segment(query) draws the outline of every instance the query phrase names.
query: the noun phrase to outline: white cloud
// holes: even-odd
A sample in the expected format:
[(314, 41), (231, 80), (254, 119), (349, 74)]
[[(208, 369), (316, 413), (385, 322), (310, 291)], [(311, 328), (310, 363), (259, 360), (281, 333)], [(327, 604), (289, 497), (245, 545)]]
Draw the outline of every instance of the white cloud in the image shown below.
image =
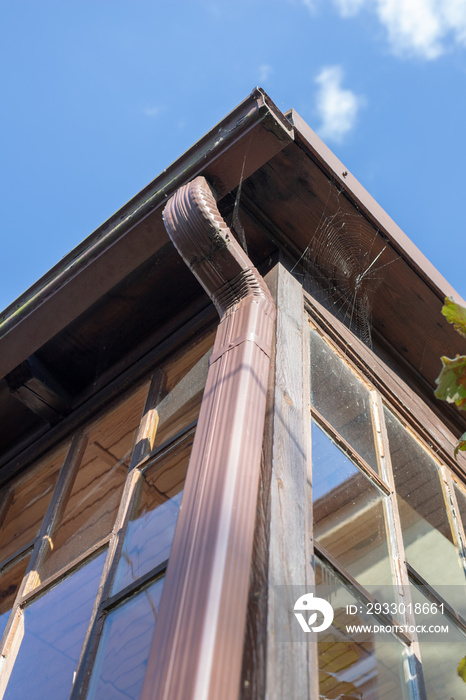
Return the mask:
[(273, 72), (273, 70), (271, 66), (267, 64), (263, 64), (259, 66), (258, 73), (258, 80), (260, 84), (261, 84), (267, 81), (270, 76)]
[(320, 87), (317, 96), (317, 109), (322, 121), (321, 127), (317, 130), (323, 139), (330, 139), (334, 141), (341, 142), (344, 136), (354, 127), (359, 109), (363, 100), (350, 90), (342, 88), (343, 71), (340, 66), (329, 66), (323, 68), (315, 80)]
[[(342, 18), (353, 17), (364, 9), (373, 12), (385, 30), (392, 52), (399, 56), (415, 56), (428, 60), (436, 59), (454, 43), (466, 46), (466, 0), (332, 0)], [(318, 0), (301, 0), (305, 5), (314, 9)]]
[(154, 106), (149, 106), (151, 107), (146, 107), (143, 111), (145, 116), (150, 117), (155, 117), (159, 115), (161, 111), (160, 107)]
[(334, 1), (343, 17), (350, 17), (356, 15), (362, 8), (366, 4), (366, 0), (334, 0)]
[(411, 54), (420, 56), (426, 59), (433, 59), (438, 57), (443, 50), (441, 41), (446, 29), (436, 0), (386, 0), (377, 0), (377, 13), (380, 20), (387, 31), (390, 44), (395, 53), (401, 55)]

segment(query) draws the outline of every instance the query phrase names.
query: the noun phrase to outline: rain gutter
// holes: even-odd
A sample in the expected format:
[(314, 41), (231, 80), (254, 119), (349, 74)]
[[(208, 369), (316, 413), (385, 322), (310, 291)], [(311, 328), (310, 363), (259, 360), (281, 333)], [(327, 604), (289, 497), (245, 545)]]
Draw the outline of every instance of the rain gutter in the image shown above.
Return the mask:
[(167, 200), (179, 187), (200, 174), (205, 175), (214, 186), (219, 197), (223, 197), (240, 183), (241, 176), (248, 177), (293, 140), (293, 127), (262, 89), (255, 88), (250, 95), (191, 148), (65, 257), (0, 315), (0, 378), (4, 376), (58, 333), (150, 257), (158, 252), (169, 240), (163, 225), (161, 212)]
[(218, 211), (214, 191), (202, 176), (185, 185), (170, 199), (164, 212), (165, 225), (178, 252), (214, 302), (220, 318), (176, 529), (142, 695), (143, 700), (233, 700), (238, 698), (245, 629), (251, 559), (266, 403), (266, 395), (275, 312), (275, 306), (265, 282), (234, 238)]

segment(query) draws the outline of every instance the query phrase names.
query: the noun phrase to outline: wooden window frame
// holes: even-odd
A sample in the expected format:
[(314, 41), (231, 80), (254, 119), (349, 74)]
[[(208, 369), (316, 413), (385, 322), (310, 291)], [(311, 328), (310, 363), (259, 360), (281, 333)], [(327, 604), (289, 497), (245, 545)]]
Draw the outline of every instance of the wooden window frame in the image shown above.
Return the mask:
[[(163, 366), (172, 355), (182, 353), (186, 345), (179, 342), (191, 337), (189, 325), (174, 335), (170, 347), (166, 344), (156, 354), (166, 360), (161, 364), (162, 368), (141, 376), (139, 366), (130, 368), (119, 387), (115, 384), (83, 411), (79, 411), (67, 421), (68, 435), (72, 428), (74, 435), (71, 439), (58, 475), (51, 500), (45, 513), (37, 536), (2, 563), (2, 573), (30, 553), (28, 567), (17, 592), (1, 642), (0, 649), (2, 662), (0, 666), (0, 698), (5, 690), (15, 661), (9, 662), (9, 655), (15, 643), (15, 632), (23, 609), (64, 577), (68, 575), (106, 549), (105, 561), (92, 612), (84, 639), (71, 693), (72, 698), (85, 697), (90, 674), (97, 650), (105, 617), (113, 608), (131, 597), (160, 576), (166, 568), (167, 561), (163, 562), (114, 595), (109, 595), (128, 523), (134, 494), (141, 474), (148, 468), (195, 432), (197, 420), (193, 421), (168, 439), (160, 446), (153, 447), (158, 420), (155, 410), (163, 381)], [(37, 585), (32, 575), (40, 565), (48, 545), (48, 536), (61, 513), (86, 447), (87, 439), (84, 432), (88, 425), (102, 414), (108, 412), (136, 388), (150, 379), (144, 408), (131, 453), (131, 457), (112, 530), (108, 535)], [(51, 451), (60, 440), (63, 430), (54, 430), (45, 443)], [(206, 314), (202, 314), (201, 339), (212, 335), (212, 323), (205, 324)], [(6, 506), (9, 493), (7, 488), (1, 504), (3, 510)], [(130, 376), (134, 378), (134, 383), (129, 381)], [(83, 424), (83, 414), (87, 419)]]
[[(386, 496), (387, 533), (391, 540), (390, 547), (397, 560), (395, 583), (405, 591), (409, 591), (410, 577), (421, 582), (432, 601), (443, 602), (435, 590), (405, 563), (404, 546), (382, 405), (387, 405), (439, 464), (439, 478), (457, 547), (462, 556), (466, 572), (465, 549), (465, 533), (455, 496), (453, 483), (454, 478), (466, 485), (465, 473), (452, 455), (457, 438), (446, 425), (442, 424), (434, 411), (381, 359), (303, 288), (284, 265), (280, 265), (276, 287), (277, 325), (275, 356), (275, 390), (272, 409), (274, 418), (269, 438), (274, 445), (270, 468), (271, 474), (270, 554), (268, 572), (268, 644), (266, 660), (267, 672), (266, 695), (271, 700), (280, 700), (284, 695), (318, 700), (317, 654), (305, 644), (274, 643), (273, 619), (274, 611), (274, 587), (278, 585), (311, 585), (313, 581), (312, 561), (314, 553), (319, 554), (354, 591), (369, 600), (368, 593), (313, 539), (311, 510), (312, 496), (312, 465), (309, 420), (311, 415), (350, 458)], [(310, 360), (308, 323), (322, 334), (360, 379), (369, 386), (374, 434), (381, 473), (377, 474), (310, 404)], [(410, 663), (413, 677), (418, 679), (411, 688), (412, 697), (425, 698), (418, 636), (403, 633), (398, 636), (411, 650)], [(464, 631), (464, 620), (446, 603), (449, 617)], [(282, 417), (291, 407), (304, 406), (301, 414), (287, 415), (290, 431)], [(408, 612), (400, 624), (414, 625), (414, 615)], [(307, 505), (300, 496), (296, 502), (296, 493), (306, 494)]]

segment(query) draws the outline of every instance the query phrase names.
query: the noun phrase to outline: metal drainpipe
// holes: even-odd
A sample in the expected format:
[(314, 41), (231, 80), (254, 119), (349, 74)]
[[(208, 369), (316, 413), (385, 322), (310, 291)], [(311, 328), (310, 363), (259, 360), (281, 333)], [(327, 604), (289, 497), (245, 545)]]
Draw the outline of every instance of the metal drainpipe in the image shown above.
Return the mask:
[(198, 177), (172, 195), (164, 211), (165, 226), (177, 250), (216, 305), (220, 318), (192, 452), (143, 689), (142, 700), (238, 700), (241, 673), (254, 527), (275, 306), (265, 282), (232, 235), (217, 209), (214, 193), (204, 177)]

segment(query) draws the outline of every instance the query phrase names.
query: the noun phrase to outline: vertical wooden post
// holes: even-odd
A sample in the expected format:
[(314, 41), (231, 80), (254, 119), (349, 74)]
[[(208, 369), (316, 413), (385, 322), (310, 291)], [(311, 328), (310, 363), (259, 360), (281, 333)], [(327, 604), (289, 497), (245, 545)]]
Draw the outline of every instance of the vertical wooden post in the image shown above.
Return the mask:
[[(309, 586), (313, 584), (312, 557), (312, 506), (310, 461), (311, 439), (310, 435), (309, 344), (309, 326), (304, 310), (302, 287), (283, 266), (278, 264), (275, 375), (271, 491), (267, 672), (267, 700), (281, 700), (285, 698), (318, 699), (317, 652), (315, 643), (296, 642), (290, 625), (289, 631), (280, 627), (280, 638), (276, 637), (275, 620), (275, 605), (286, 603), (289, 609), (293, 610), (293, 586)], [(276, 596), (277, 586), (290, 587), (280, 589), (282, 595)]]

